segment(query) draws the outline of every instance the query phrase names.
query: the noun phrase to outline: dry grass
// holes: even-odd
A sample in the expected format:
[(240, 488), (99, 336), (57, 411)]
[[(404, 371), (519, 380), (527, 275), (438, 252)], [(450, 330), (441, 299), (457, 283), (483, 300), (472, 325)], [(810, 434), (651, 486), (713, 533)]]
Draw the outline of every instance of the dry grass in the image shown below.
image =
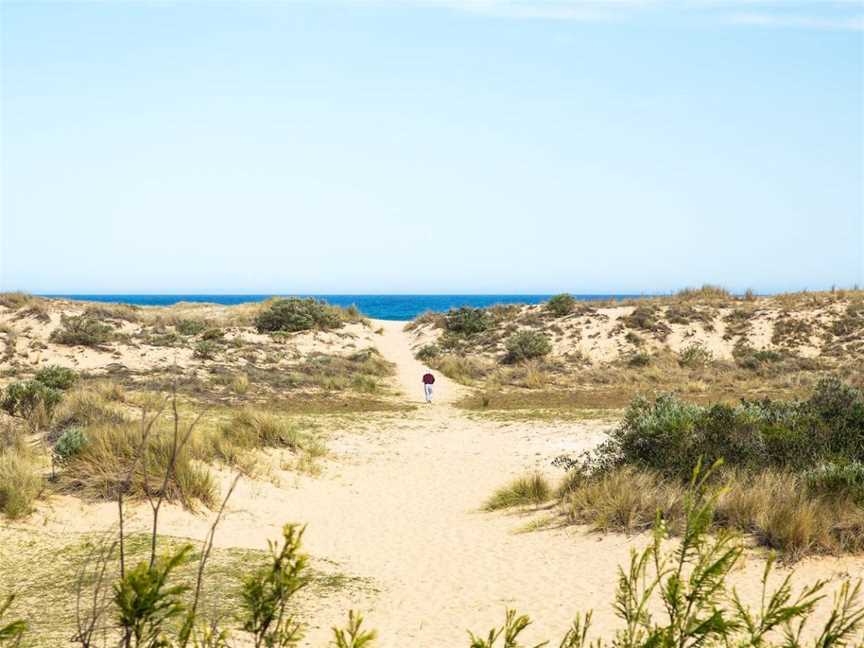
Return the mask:
[(12, 519), (25, 516), (31, 511), (33, 503), (44, 489), (44, 478), (45, 462), (31, 442), (26, 438), (22, 429), (12, 420), (4, 417), (0, 422), (0, 511)]
[(553, 493), (553, 489), (546, 478), (542, 474), (535, 472), (517, 478), (505, 486), (497, 490), (483, 505), (483, 510), (490, 511), (521, 506), (537, 506), (551, 499)]
[[(131, 472), (130, 497), (157, 496), (171, 458), (173, 441), (171, 431), (165, 428), (152, 430), (147, 440), (143, 441), (142, 426), (137, 423), (89, 425), (85, 431), (87, 442), (79, 453), (68, 461), (60, 475), (61, 487), (87, 498), (102, 499), (115, 499), (127, 477)], [(194, 460), (189, 449), (183, 449), (177, 456), (173, 472), (166, 485), (165, 497), (169, 501), (176, 501), (193, 510), (200, 504), (211, 506), (217, 497), (217, 488), (207, 468)], [(139, 460), (143, 449), (143, 459)]]
[(571, 482), (561, 489), (563, 513), (573, 523), (588, 524), (601, 531), (621, 531), (632, 532), (645, 530), (651, 527), (659, 512), (668, 522), (676, 524), (680, 522), (684, 509), (681, 488), (664, 480), (656, 473), (625, 467), (610, 472), (595, 479)]
[(8, 308), (12, 310), (16, 310), (21, 308), (34, 300), (33, 296), (27, 293), (19, 291), (13, 291), (11, 292), (0, 292), (0, 306)]
[[(718, 501), (716, 524), (749, 534), (757, 544), (777, 550), (786, 560), (795, 561), (807, 555), (853, 553), (864, 551), (864, 510), (848, 498), (824, 496), (809, 492), (801, 478), (789, 473), (769, 470), (752, 475), (731, 471), (719, 476), (718, 481), (724, 488)], [(559, 490), (561, 512), (569, 522), (590, 525), (600, 531), (638, 532), (650, 528), (659, 512), (674, 533), (681, 528), (684, 512), (683, 504), (687, 486), (650, 471), (624, 466), (588, 479), (572, 473)]]

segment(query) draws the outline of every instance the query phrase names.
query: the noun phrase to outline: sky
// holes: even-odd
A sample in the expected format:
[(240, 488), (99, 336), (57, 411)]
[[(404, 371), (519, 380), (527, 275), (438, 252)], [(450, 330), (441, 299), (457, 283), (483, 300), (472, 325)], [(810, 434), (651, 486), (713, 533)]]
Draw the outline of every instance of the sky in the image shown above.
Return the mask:
[(660, 293), (704, 283), (769, 292), (864, 284), (864, 10), (857, 0), (485, 0), (258, 2), (3, 2), (0, 6), (0, 289), (45, 293)]

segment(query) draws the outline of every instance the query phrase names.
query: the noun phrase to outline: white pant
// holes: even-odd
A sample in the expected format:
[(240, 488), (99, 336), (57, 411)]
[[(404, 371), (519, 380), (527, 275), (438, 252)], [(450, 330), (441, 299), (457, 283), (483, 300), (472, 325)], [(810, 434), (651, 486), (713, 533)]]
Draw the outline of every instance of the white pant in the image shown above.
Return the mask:
[(432, 400), (433, 385), (431, 384), (424, 384), (424, 390), (426, 402), (431, 402)]

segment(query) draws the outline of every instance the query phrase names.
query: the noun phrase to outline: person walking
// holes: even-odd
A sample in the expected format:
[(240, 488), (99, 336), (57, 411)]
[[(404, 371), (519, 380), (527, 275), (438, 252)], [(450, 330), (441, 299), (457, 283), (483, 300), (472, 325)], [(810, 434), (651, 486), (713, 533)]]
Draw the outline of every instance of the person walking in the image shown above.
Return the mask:
[(426, 403), (431, 404), (432, 400), (433, 385), (435, 381), (435, 377), (431, 373), (427, 373), (423, 375), (422, 380), (424, 387), (424, 391)]

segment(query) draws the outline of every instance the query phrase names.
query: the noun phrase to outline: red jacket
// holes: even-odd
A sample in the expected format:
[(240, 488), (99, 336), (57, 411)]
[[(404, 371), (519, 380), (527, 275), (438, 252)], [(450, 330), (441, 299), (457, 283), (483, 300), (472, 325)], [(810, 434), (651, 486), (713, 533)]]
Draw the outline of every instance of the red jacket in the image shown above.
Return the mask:
[(422, 379), (424, 384), (434, 384), (435, 380), (434, 376), (430, 373), (425, 373)]

